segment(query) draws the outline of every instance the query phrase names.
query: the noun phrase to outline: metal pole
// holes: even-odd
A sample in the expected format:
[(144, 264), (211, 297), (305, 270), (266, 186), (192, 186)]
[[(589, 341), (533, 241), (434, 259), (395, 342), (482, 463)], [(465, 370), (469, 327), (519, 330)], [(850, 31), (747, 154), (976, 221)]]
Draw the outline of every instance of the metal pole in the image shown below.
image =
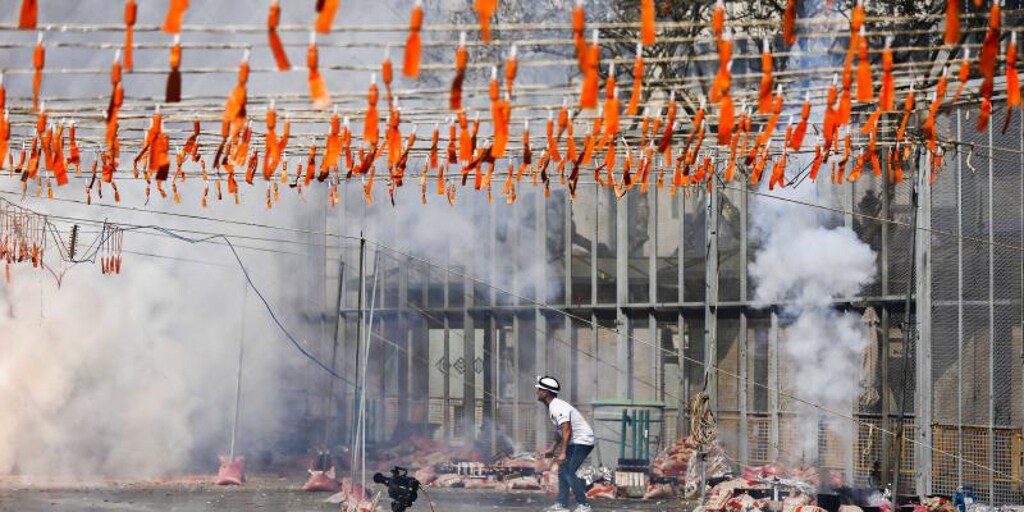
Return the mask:
[[(344, 279), (344, 262), (339, 262), (339, 273), (336, 304), (335, 308), (333, 312), (335, 322), (333, 340), (331, 354), (331, 370), (335, 372), (337, 367), (338, 337), (340, 330), (341, 317), (340, 313)], [(329, 443), (330, 435), (334, 421), (335, 383), (336, 379), (331, 376), (330, 382), (327, 406), (327, 414), (324, 432), (323, 447), (330, 452), (331, 446)]]
[[(995, 468), (995, 441), (994, 430), (995, 416), (994, 362), (995, 353), (994, 349), (995, 341), (994, 330), (995, 326), (994, 313), (994, 240), (993, 209), (993, 129), (989, 128), (988, 133), (988, 192), (987, 196), (988, 216), (988, 313), (989, 328), (988, 332), (989, 340), (988, 369), (989, 373), (988, 386), (988, 468)], [(995, 504), (995, 489), (994, 474), (990, 473), (989, 482), (989, 504)], [(1012, 111), (1008, 110), (1006, 116), (1010, 116)]]
[[(1020, 168), (1024, 168), (1024, 118), (1019, 123), (1019, 164)], [(1020, 295), (1017, 296), (1021, 303), (1021, 314), (1020, 318), (1024, 321), (1024, 258), (1021, 258), (1021, 272)], [(1020, 221), (1020, 231), (1024, 237), (1024, 174), (1021, 174), (1021, 181), (1020, 196), (1021, 200)], [(1024, 363), (1024, 351), (1019, 355), (1021, 363)], [(1019, 485), (1017, 490), (1021, 490)]]
[[(957, 241), (957, 381), (957, 454), (963, 454), (963, 408), (963, 378), (964, 374), (963, 361), (963, 342), (964, 330), (963, 305), (964, 283), (963, 273), (964, 269), (963, 260), (963, 238), (958, 236)], [(963, 157), (958, 153), (957, 165), (956, 186), (957, 199), (956, 204), (957, 226), (957, 233), (963, 233), (962, 207), (963, 203), (963, 185), (962, 181), (963, 167)], [(957, 488), (963, 487), (963, 457), (957, 457)], [(962, 110), (957, 108), (957, 140), (962, 140)]]
[(248, 291), (248, 283), (244, 282), (241, 314), (238, 362), (236, 377), (234, 411), (229, 452), (229, 460), (234, 461), (237, 436), (240, 412), (241, 386), (242, 378), (242, 367), (244, 350), (246, 302)]
[(631, 433), (632, 443), (632, 459), (637, 459), (637, 453), (639, 432), (639, 428), (638, 421), (639, 423), (638, 413), (635, 409), (631, 411), (631, 423), (632, 429)]
[(628, 415), (627, 411), (624, 407), (622, 411), (620, 423), (621, 428), (620, 432), (620, 436), (619, 459), (625, 459), (626, 447), (626, 440), (628, 424)]
[(366, 378), (369, 360), (370, 336), (373, 326), (378, 280), (380, 272), (380, 260), (378, 251), (375, 256), (374, 267), (374, 277), (371, 290), (369, 318), (367, 327), (364, 334), (364, 344), (362, 368), (362, 375), (359, 383), (361, 390), (359, 421), (360, 454), (361, 474), (361, 483), (365, 489), (366, 479), (366, 462), (365, 458), (366, 442)]
[(925, 174), (920, 171), (920, 149), (918, 149), (914, 159), (914, 165), (912, 177), (913, 184), (910, 225), (915, 227), (911, 231), (911, 249), (909, 257), (909, 276), (904, 306), (903, 327), (903, 379), (901, 389), (900, 404), (897, 421), (896, 442), (892, 478), (891, 476), (893, 500), (898, 500), (900, 483), (900, 472), (902, 460), (902, 449), (904, 437), (904, 419), (906, 408), (906, 395), (907, 381), (906, 376), (909, 370), (910, 346), (914, 339), (913, 333), (916, 328), (911, 320), (913, 294), (916, 276), (917, 230), (917, 222), (918, 208), (920, 203), (919, 196), (921, 189), (918, 182), (924, 179)]
[(711, 400), (711, 407), (716, 415), (718, 411), (717, 380), (717, 374), (713, 369), (717, 362), (717, 311), (718, 289), (718, 249), (717, 244), (718, 212), (718, 188), (713, 186), (707, 195), (705, 222), (706, 241), (705, 252), (704, 342), (705, 347), (704, 377), (705, 389)]
[[(361, 361), (364, 299), (365, 289), (365, 256), (366, 240), (360, 233), (358, 266), (359, 278), (359, 284), (357, 292), (357, 318), (355, 334), (356, 341), (355, 366), (355, 376), (357, 383), (354, 393), (353, 409), (352, 414), (352, 431), (358, 432), (357, 418), (360, 407), (360, 396), (359, 377), (361, 369)], [(349, 469), (354, 477), (355, 465), (355, 457), (357, 450), (358, 437), (353, 434), (350, 452), (352, 465)]]

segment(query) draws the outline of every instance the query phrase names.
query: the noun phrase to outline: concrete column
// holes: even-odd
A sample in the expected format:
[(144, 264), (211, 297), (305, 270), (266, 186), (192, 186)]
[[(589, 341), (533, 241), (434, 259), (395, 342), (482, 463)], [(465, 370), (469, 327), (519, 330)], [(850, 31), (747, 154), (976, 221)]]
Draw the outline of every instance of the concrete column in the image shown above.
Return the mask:
[(404, 348), (404, 352), (396, 349), (393, 353), (398, 360), (398, 384), (397, 395), (399, 416), (396, 420), (396, 425), (401, 425), (410, 421), (410, 408), (409, 400), (411, 389), (411, 369), (417, 365), (411, 359), (411, 333), (408, 322), (409, 316), (407, 309), (409, 293), (409, 275), (410, 269), (415, 263), (405, 257), (405, 262), (400, 271), (399, 279), (398, 310), (396, 314), (398, 335), (394, 341)]
[[(677, 436), (683, 437), (689, 434), (689, 423), (686, 414), (688, 405), (689, 379), (686, 356), (688, 345), (688, 339), (686, 331), (686, 323), (682, 307), (679, 307), (677, 321), (680, 339), (678, 356), (679, 366), (680, 391), (678, 399), (678, 419)], [(685, 206), (688, 199), (684, 197), (670, 200), (679, 201), (680, 220), (679, 225), (679, 244), (677, 252), (677, 303), (682, 304), (687, 298), (684, 293), (685, 283), (685, 243), (686, 237)]]
[(921, 496), (931, 494), (932, 447), (932, 388), (934, 382), (932, 378), (932, 348), (931, 328), (932, 294), (931, 238), (927, 229), (931, 228), (931, 189), (928, 185), (929, 173), (920, 171), (920, 181), (918, 187), (918, 203), (915, 228), (918, 232), (915, 241), (915, 312), (917, 330), (915, 384), (914, 410), (916, 431), (915, 458), (916, 473), (915, 477), (916, 493)]
[(780, 440), (780, 417), (779, 413), (780, 405), (780, 370), (779, 345), (780, 333), (777, 313), (772, 309), (770, 319), (770, 328), (768, 342), (768, 407), (770, 420), (769, 437), (769, 459), (776, 460), (780, 454), (778, 448)]
[(633, 370), (632, 359), (633, 351), (629, 321), (624, 306), (629, 302), (628, 291), (629, 276), (628, 271), (628, 207), (627, 198), (615, 201), (616, 253), (616, 326), (618, 331), (616, 364), (622, 371), (618, 371), (618, 383), (617, 390), (620, 397), (633, 398)]
[[(549, 374), (550, 369), (547, 364), (548, 342), (548, 320), (541, 308), (535, 306), (534, 311), (535, 322), (534, 341), (535, 356), (537, 375)], [(536, 208), (536, 217), (535, 240), (536, 254), (545, 259), (547, 254), (546, 241), (547, 228), (546, 203), (544, 199), (539, 199), (535, 202)], [(542, 449), (547, 443), (547, 434), (549, 430), (549, 422), (545, 414), (536, 414), (537, 433), (537, 448)], [(537, 302), (546, 303), (547, 293), (547, 270), (545, 265), (536, 277), (535, 287)], [(528, 389), (533, 390), (532, 385)]]
[(517, 445), (523, 444), (522, 429), (523, 424), (520, 416), (520, 401), (521, 389), (525, 384), (520, 382), (521, 371), (520, 364), (521, 358), (520, 354), (521, 340), (520, 331), (521, 321), (519, 315), (515, 314), (512, 318), (512, 327), (510, 335), (512, 339), (513, 355), (513, 370), (514, 374), (511, 378), (513, 382), (512, 395), (513, 408), (512, 413), (512, 430), (514, 439)]
[(749, 464), (749, 440), (748, 435), (749, 431), (748, 416), (748, 338), (747, 317), (745, 312), (741, 312), (739, 319), (739, 375), (738, 392), (740, 422), (739, 445), (739, 460), (744, 466)]
[(678, 411), (677, 426), (677, 438), (683, 438), (689, 434), (689, 425), (686, 413), (688, 406), (688, 379), (687, 362), (685, 358), (688, 345), (685, 320), (682, 308), (679, 308), (677, 318), (677, 328), (679, 333), (680, 339), (678, 346), (679, 378), (679, 394), (677, 404)]
[[(648, 238), (649, 242), (648, 273), (648, 304), (652, 307), (648, 309), (649, 338), (651, 355), (651, 381), (654, 387), (652, 395), (653, 399), (659, 401), (664, 401), (663, 356), (661, 349), (661, 337), (658, 332), (657, 320), (655, 316), (653, 306), (659, 302), (657, 295), (658, 282), (657, 263), (658, 244), (657, 239), (657, 230), (659, 218), (659, 208), (658, 193), (647, 195), (649, 206)], [(664, 438), (664, 417), (661, 426), (661, 438)]]
[(468, 278), (464, 278), (465, 299), (462, 317), (463, 332), (462, 336), (464, 365), (463, 380), (462, 423), (463, 439), (470, 440), (476, 440), (476, 431), (475, 420), (477, 392), (475, 367), (476, 351), (476, 340), (475, 319), (469, 311), (475, 302), (475, 290), (474, 281)]
[[(444, 311), (442, 319), (443, 323), (443, 352), (445, 373), (443, 389), (443, 412), (442, 416), (443, 430), (443, 438), (448, 440), (451, 436), (452, 428), (450, 415), (451, 407), (451, 379), (450, 375), (451, 371), (450, 346), (450, 329), (448, 313), (451, 301), (451, 286), (452, 274), (446, 271), (444, 275), (445, 280), (444, 293)], [(447, 252), (451, 250), (446, 246), (446, 254), (445, 263), (447, 268), (450, 268), (451, 262)]]
[(496, 323), (493, 315), (489, 315), (486, 321), (482, 322), (485, 327), (483, 331), (483, 354), (481, 354), (483, 375), (483, 409), (482, 413), (483, 421), (487, 428), (484, 434), (488, 444), (488, 449), (493, 453), (496, 448), (496, 418), (498, 389), (495, 368), (495, 362), (498, 358), (494, 357), (497, 348), (496, 337)]

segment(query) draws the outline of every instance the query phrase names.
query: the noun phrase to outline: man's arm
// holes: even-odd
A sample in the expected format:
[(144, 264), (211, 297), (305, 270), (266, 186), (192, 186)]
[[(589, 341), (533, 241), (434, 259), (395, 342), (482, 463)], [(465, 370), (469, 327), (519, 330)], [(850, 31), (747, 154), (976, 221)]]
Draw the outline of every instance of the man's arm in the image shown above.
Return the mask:
[(561, 432), (560, 447), (556, 460), (560, 463), (565, 461), (567, 452), (567, 448), (571, 434), (571, 424), (569, 420), (560, 425)]
[(550, 457), (555, 455), (557, 446), (560, 440), (556, 438), (546, 449), (544, 452), (544, 457)]

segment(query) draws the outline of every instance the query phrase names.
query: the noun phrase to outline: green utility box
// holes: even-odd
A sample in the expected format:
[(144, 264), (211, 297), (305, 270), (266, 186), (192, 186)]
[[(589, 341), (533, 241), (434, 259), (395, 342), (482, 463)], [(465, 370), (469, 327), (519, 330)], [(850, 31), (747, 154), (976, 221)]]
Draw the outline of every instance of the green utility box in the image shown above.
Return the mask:
[[(620, 458), (631, 459), (644, 459), (651, 460), (661, 448), (660, 444), (664, 436), (664, 415), (665, 403), (656, 401), (640, 401), (624, 399), (605, 399), (592, 402), (593, 423), (596, 439), (595, 451), (591, 455), (591, 463), (614, 469), (618, 467)], [(629, 426), (624, 432), (622, 428), (624, 413), (628, 419)], [(631, 428), (635, 424), (638, 428)]]

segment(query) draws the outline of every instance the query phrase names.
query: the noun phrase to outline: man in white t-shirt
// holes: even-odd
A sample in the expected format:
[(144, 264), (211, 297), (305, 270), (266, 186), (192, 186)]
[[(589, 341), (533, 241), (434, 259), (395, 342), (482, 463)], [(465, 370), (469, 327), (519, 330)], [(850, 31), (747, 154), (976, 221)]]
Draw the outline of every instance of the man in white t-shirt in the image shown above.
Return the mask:
[(559, 490), (557, 503), (545, 510), (549, 512), (568, 512), (569, 494), (570, 488), (577, 501), (575, 512), (591, 512), (591, 507), (587, 498), (585, 483), (576, 474), (582, 464), (593, 448), (595, 441), (594, 432), (578, 410), (567, 402), (556, 397), (560, 391), (560, 385), (555, 378), (548, 376), (538, 378), (536, 386), (538, 400), (547, 406), (550, 419), (555, 426), (557, 438), (547, 450), (546, 455), (554, 455), (559, 466)]

